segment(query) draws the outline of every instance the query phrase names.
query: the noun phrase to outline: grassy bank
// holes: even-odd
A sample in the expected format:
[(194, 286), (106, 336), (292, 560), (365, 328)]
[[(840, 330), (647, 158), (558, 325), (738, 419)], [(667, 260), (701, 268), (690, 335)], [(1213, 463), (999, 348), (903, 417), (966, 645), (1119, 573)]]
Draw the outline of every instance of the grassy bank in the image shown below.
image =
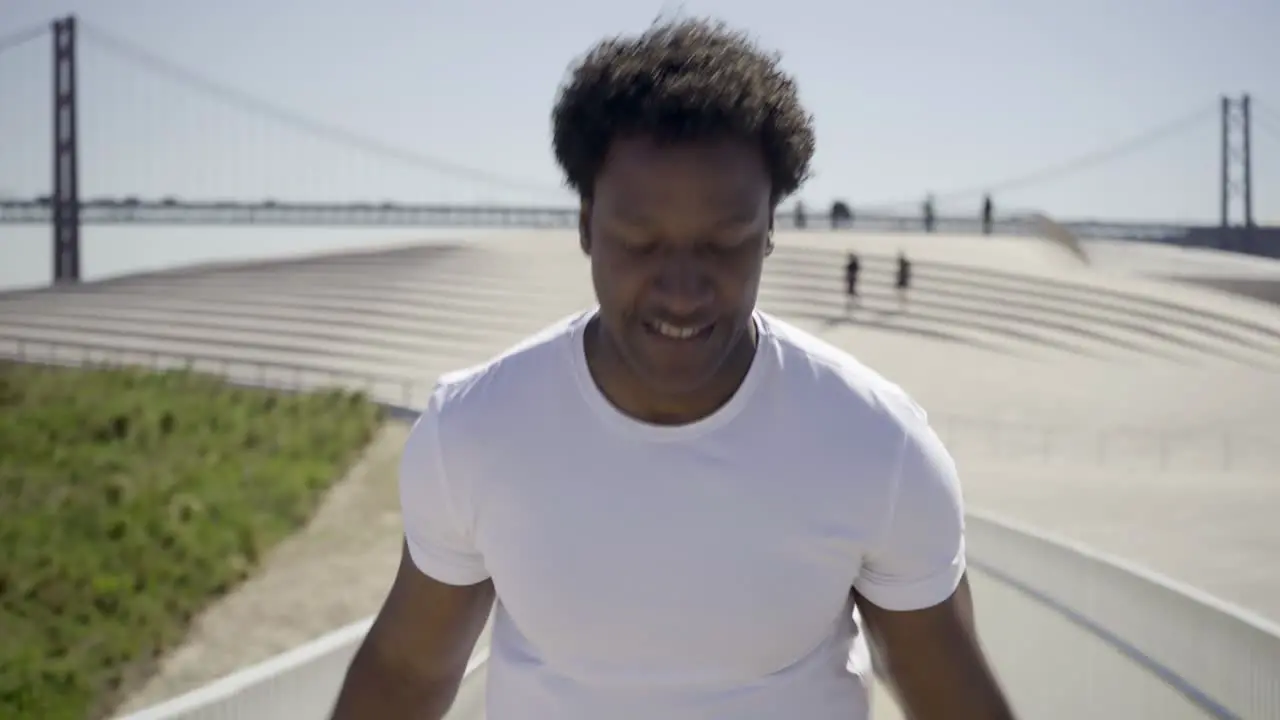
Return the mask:
[(247, 576), (267, 550), (307, 521), (329, 487), (355, 459), (381, 422), (379, 409), (363, 398), (339, 392), (296, 395), (229, 387), (216, 379), (180, 372), (158, 374), (140, 371), (56, 369), (0, 363), (0, 639), (0, 717), (80, 718), (105, 716), (127, 688), (147, 677), (157, 657), (180, 641), (192, 616)]

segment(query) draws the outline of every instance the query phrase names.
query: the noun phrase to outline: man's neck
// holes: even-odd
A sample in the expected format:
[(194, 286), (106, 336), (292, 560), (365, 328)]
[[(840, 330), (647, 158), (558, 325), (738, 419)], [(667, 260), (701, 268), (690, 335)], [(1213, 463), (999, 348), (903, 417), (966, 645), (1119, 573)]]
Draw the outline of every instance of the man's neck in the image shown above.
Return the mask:
[(607, 337), (597, 318), (591, 320), (586, 328), (584, 345), (588, 369), (597, 386), (609, 401), (622, 412), (640, 421), (661, 425), (681, 425), (696, 422), (714, 413), (731, 399), (743, 383), (752, 365), (758, 343), (758, 331), (753, 320), (714, 377), (696, 392), (673, 395), (656, 392), (637, 375), (621, 355), (613, 341)]

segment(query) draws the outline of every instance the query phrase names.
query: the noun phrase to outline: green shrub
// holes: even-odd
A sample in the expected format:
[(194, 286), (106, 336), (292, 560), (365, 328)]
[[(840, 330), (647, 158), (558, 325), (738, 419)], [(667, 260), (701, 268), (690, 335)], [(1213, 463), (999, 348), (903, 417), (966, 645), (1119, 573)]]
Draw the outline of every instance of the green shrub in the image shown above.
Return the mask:
[(294, 394), (230, 387), (217, 379), (188, 372), (67, 369), (0, 363), (0, 717), (59, 719), (102, 717), (153, 668), (156, 658), (180, 642), (193, 616), (248, 575), (271, 547), (309, 520), (329, 487), (356, 458), (382, 420), (379, 408), (360, 395), (338, 392)]

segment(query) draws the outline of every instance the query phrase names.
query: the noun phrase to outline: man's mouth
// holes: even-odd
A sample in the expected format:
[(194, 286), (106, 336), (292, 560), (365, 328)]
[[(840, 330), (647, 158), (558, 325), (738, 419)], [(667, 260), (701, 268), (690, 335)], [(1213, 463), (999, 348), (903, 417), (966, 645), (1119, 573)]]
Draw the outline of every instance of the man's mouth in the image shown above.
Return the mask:
[(686, 341), (704, 339), (711, 334), (714, 327), (714, 322), (694, 324), (680, 324), (659, 320), (645, 320), (643, 324), (646, 331), (659, 336), (665, 339)]

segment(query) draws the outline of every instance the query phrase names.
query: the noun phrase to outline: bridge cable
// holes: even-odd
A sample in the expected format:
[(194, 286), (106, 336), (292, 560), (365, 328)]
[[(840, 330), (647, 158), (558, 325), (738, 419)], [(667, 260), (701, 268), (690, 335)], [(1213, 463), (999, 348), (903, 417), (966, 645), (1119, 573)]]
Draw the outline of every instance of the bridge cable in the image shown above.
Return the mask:
[(2, 36), (0, 36), (0, 54), (23, 45), (33, 40), (41, 37), (50, 31), (48, 25), (43, 25), (36, 26)]
[(1259, 110), (1264, 114), (1269, 115), (1274, 118), (1280, 119), (1280, 113), (1272, 109), (1269, 103), (1255, 96), (1252, 100), (1252, 110)]
[(1269, 116), (1259, 116), (1252, 118), (1254, 128), (1262, 131), (1260, 134), (1277, 143), (1280, 143), (1280, 121), (1273, 121)]
[(244, 111), (260, 114), (304, 132), (337, 143), (357, 148), (362, 151), (400, 162), (418, 166), (437, 173), (472, 179), (492, 185), (527, 192), (565, 196), (565, 189), (508, 178), (414, 151), (395, 147), (373, 138), (333, 125), (312, 119), (208, 78), (200, 74), (167, 61), (137, 46), (81, 21), (81, 35), (120, 57), (155, 73), (213, 96)]
[[(969, 199), (988, 193), (1006, 192), (1025, 188), (1059, 179), (1065, 176), (1100, 166), (1132, 154), (1166, 138), (1184, 131), (1198, 123), (1217, 115), (1220, 106), (1215, 102), (1107, 147), (1089, 152), (1043, 168), (989, 183), (969, 186), (932, 194), (936, 203), (953, 202), (960, 199)], [(917, 204), (924, 200), (923, 195), (919, 198), (894, 202), (878, 203), (867, 206), (867, 211), (894, 209)]]
[(1254, 99), (1251, 110), (1255, 111), (1250, 120), (1253, 124), (1262, 129), (1263, 133), (1280, 142), (1280, 112), (1273, 111), (1269, 105)]

